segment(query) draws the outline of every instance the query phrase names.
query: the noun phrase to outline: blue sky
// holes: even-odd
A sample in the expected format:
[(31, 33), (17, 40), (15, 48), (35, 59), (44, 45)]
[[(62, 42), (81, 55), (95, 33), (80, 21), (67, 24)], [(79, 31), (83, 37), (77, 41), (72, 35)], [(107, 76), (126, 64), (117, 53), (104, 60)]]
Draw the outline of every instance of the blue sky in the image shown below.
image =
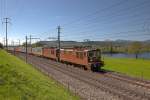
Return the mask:
[[(26, 35), (31, 35), (35, 37), (39, 37), (43, 40), (45, 40), (49, 37), (57, 37), (57, 31), (56, 29), (59, 24), (62, 28), (61, 33), (61, 40), (72, 40), (83, 41), (84, 39), (97, 40), (114, 40), (118, 39), (133, 40), (145, 40), (150, 39), (150, 0), (0, 0), (0, 14), (1, 22), (4, 17), (11, 17), (11, 23), (9, 26), (8, 35), (9, 43), (12, 40), (17, 41), (19, 38), (23, 42)], [(5, 29), (4, 25), (1, 25), (0, 30), (0, 38), (1, 42), (5, 35)]]

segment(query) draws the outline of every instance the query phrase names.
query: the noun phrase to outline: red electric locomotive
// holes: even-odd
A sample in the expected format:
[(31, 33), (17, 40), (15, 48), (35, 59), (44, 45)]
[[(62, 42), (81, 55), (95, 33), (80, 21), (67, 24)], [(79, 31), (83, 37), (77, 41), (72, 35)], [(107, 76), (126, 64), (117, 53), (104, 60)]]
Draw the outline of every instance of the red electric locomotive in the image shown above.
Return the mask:
[(98, 71), (99, 71), (104, 64), (104, 63), (101, 59), (101, 51), (97, 49), (98, 50), (91, 50), (83, 48), (78, 48), (80, 49), (75, 48), (73, 49), (61, 49), (60, 52), (60, 60), (61, 62), (65, 62), (70, 64), (82, 67), (87, 70)]

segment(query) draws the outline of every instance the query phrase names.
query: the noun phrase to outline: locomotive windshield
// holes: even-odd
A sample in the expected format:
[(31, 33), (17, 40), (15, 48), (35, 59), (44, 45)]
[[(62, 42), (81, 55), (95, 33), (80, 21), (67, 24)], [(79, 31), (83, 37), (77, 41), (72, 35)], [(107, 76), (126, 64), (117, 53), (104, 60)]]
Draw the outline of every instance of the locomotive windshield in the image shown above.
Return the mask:
[(93, 61), (99, 61), (101, 57), (101, 51), (99, 50), (92, 50), (88, 52), (88, 58), (90, 62)]
[(100, 50), (92, 50), (94, 51), (89, 51), (89, 57), (100, 57), (101, 55), (101, 54)]

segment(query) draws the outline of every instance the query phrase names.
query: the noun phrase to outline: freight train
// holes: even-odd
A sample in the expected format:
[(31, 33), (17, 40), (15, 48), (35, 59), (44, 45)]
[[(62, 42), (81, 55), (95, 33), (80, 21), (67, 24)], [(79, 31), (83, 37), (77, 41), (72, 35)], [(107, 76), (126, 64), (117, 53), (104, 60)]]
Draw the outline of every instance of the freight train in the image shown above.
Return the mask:
[(104, 66), (104, 61), (101, 60), (101, 50), (97, 49), (92, 49), (92, 50), (85, 48), (67, 48), (59, 49), (52, 47), (37, 47), (33, 48), (29, 47), (28, 46), (27, 51), (25, 47), (9, 47), (8, 50), (10, 51), (17, 52), (26, 53), (26, 50), (28, 54), (34, 55), (47, 58), (57, 61), (58, 61), (58, 58), (61, 63), (64, 63), (77, 66), (85, 69), (86, 70), (99, 71), (102, 69), (100, 68)]

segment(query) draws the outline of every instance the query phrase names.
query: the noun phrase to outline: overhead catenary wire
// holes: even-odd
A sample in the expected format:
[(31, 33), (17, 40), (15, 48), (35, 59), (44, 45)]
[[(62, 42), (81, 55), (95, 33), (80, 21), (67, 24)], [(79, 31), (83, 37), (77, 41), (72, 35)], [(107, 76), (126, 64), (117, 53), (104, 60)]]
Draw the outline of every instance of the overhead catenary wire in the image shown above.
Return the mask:
[(113, 8), (111, 7), (115, 7), (124, 3), (129, 0), (124, 1), (126, 0), (122, 0), (122, 1), (116, 3), (110, 6), (96, 11), (92, 13), (90, 13), (84, 16), (74, 20), (68, 23), (63, 24), (62, 26), (66, 26), (79, 21), (83, 19), (88, 18), (90, 16), (95, 14), (99, 12), (103, 12), (103, 11)]
[[(133, 20), (130, 19), (130, 23), (129, 20), (125, 18), (123, 19), (122, 20), (121, 24), (118, 20), (118, 19), (105, 22), (104, 24), (102, 20), (102, 22), (100, 21), (88, 23), (83, 24), (83, 26), (82, 24), (78, 26), (82, 26), (82, 28), (85, 29), (90, 29), (98, 27), (96, 26), (102, 25), (98, 28), (105, 28), (107, 24), (108, 25), (112, 25), (109, 23), (113, 23), (113, 26), (116, 26), (116, 24), (119, 25), (124, 24), (122, 25), (127, 24), (128, 24), (132, 23), (130, 24), (135, 23), (139, 23), (139, 21), (143, 21), (144, 20), (145, 21), (149, 19), (149, 16), (145, 18), (140, 18), (135, 16), (139, 16), (137, 15), (133, 15), (132, 18)], [(79, 30), (79, 27), (74, 28), (74, 27), (68, 30), (70, 31), (74, 31)]]
[[(81, 29), (84, 31), (72, 31), (72, 33), (76, 33), (71, 35), (72, 36), (75, 36), (73, 35), (78, 36), (85, 36), (90, 34), (91, 33), (92, 34), (97, 31), (102, 31), (102, 28), (100, 28), (104, 26), (101, 26), (97, 25), (99, 26), (89, 27), (85, 30)], [(132, 27), (139, 26), (139, 27), (144, 29), (147, 30), (148, 30), (148, 26), (145, 25), (145, 21), (141, 21), (141, 22), (140, 24), (138, 20), (140, 19), (133, 21), (132, 20), (132, 24), (128, 24), (128, 22), (125, 26), (124, 24), (124, 28), (126, 26), (130, 27), (128, 26)], [(69, 35), (66, 34), (70, 34), (68, 33), (70, 32), (66, 33), (66, 30), (64, 34), (66, 37), (71, 36)], [(115, 28), (116, 26), (116, 30), (117, 29), (116, 25), (114, 25), (110, 27), (113, 28), (114, 27)], [(109, 29), (110, 28), (105, 26), (104, 28), (107, 29), (105, 28)], [(149, 18), (148, 16), (147, 21)], [(122, 25), (120, 24), (119, 24), (120, 26)], [(135, 19), (136, 19), (136, 18), (135, 17)], [(137, 24), (137, 22), (138, 22), (138, 23)], [(88, 34), (87, 35), (87, 33), (88, 33)], [(97, 33), (97, 35), (98, 35), (98, 34)]]
[[(143, 7), (143, 6), (148, 4), (147, 1), (146, 2), (144, 1), (143, 3), (141, 3), (140, 4), (138, 3), (132, 7), (130, 9), (132, 8), (134, 10), (136, 8), (140, 7), (136, 5), (141, 5)], [(83, 19), (84, 20), (85, 19), (85, 16), (81, 18), (79, 18), (80, 20), (76, 19), (73, 24), (73, 22), (70, 25), (75, 25), (75, 23), (81, 21)], [(105, 8), (105, 10), (103, 9), (104, 11), (106, 11), (112, 8), (112, 7), (114, 7), (118, 5), (116, 3), (114, 4), (115, 6), (107, 7)], [(95, 30), (92, 30), (92, 28), (99, 29), (99, 28), (95, 28), (94, 26), (90, 26), (91, 28), (88, 28), (89, 30), (95, 32)], [(90, 15), (89, 14), (87, 18), (91, 20), (90, 18), (92, 18), (90, 16), (93, 16), (94, 14), (93, 13), (90, 13)], [(82, 33), (84, 31), (78, 32), (78, 31), (73, 31), (74, 34), (76, 32), (76, 35), (78, 35), (79, 36), (78, 33)], [(97, 14), (96, 12), (100, 12), (100, 10), (96, 11), (95, 14)], [(122, 3), (123, 1), (121, 3), (119, 3), (119, 5), (124, 4)], [(49, 34), (50, 32), (44, 34)], [(86, 33), (83, 34), (86, 36)], [(122, 13), (122, 9), (120, 11)], [(81, 29), (77, 29), (77, 30), (81, 30)], [(137, 15), (134, 15), (133, 17)], [(134, 18), (135, 19), (139, 17)], [(103, 20), (107, 22), (106, 20)], [(69, 25), (68, 22), (67, 25)], [(79, 24), (79, 26), (82, 24)], [(119, 23), (120, 25), (121, 23)], [(68, 33), (70, 33), (69, 31)], [(65, 35), (64, 37), (66, 37)], [(126, 12), (126, 9), (125, 9)], [(97, 21), (96, 24), (97, 24)], [(104, 24), (104, 23), (101, 23)], [(108, 8), (110, 8), (108, 9)], [(118, 15), (118, 13), (117, 14)], [(122, 17), (121, 15), (120, 15)], [(65, 32), (67, 32), (65, 31)], [(107, 9), (106, 8), (107, 8)], [(114, 12), (115, 13), (115, 12)], [(131, 14), (132, 15), (132, 14)], [(114, 15), (113, 15), (114, 16)], [(124, 17), (124, 16), (123, 16)], [(89, 23), (90, 24), (90, 23)], [(109, 23), (108, 23), (109, 24)], [(65, 25), (64, 26), (65, 26)], [(72, 29), (72, 28), (71, 28)], [(66, 30), (67, 30), (67, 29)], [(70, 30), (70, 29), (69, 29)], [(83, 30), (83, 29), (82, 29)], [(66, 34), (66, 33), (65, 33)], [(78, 37), (77, 38), (78, 38)]]
[[(132, 18), (133, 19), (138, 22), (139, 19), (137, 18), (140, 18), (136, 16), (141, 16), (139, 15), (143, 13), (136, 14), (132, 13), (131, 14), (124, 14), (121, 16), (116, 16), (112, 18), (117, 20), (113, 20), (115, 22), (112, 22), (112, 20), (110, 21), (109, 20), (111, 19), (106, 20), (103, 20), (95, 22), (89, 22), (87, 24), (87, 22), (83, 24), (77, 25), (78, 26), (82, 26), (82, 28), (87, 28), (89, 29), (96, 28), (94, 27), (99, 25), (97, 24), (102, 24), (104, 25), (100, 27), (104, 27), (105, 25), (109, 25), (110, 23), (111, 21), (111, 23), (116, 24), (114, 23), (119, 23), (118, 19), (116, 18), (121, 17), (129, 16), (130, 15)], [(72, 27), (74, 28), (69, 29), (70, 32), (70, 30), (73, 31), (79, 30), (79, 27)], [(122, 18), (122, 22), (128, 22), (128, 19), (124, 18), (123, 20)], [(150, 18), (148, 17), (144, 18), (141, 18), (141, 20), (146, 20)], [(73, 29), (75, 28), (76, 30)], [(137, 20), (135, 20), (136, 18)], [(92, 24), (94, 23), (94, 25)], [(147, 11), (147, 13), (148, 13), (148, 12)], [(106, 17), (107, 17), (107, 16), (106, 15)], [(104, 23), (103, 24), (103, 22), (104, 22)], [(134, 23), (134, 22), (133, 21), (133, 23)]]
[[(136, 10), (138, 7), (140, 10), (141, 6), (143, 8), (148, 6), (146, 5), (149, 5), (146, 0), (141, 3), (138, 3), (138, 2), (134, 5), (133, 6), (131, 5), (129, 9), (134, 11), (134, 9), (137, 11), (133, 13), (128, 13), (127, 9), (126, 8), (128, 7), (122, 8), (118, 10), (117, 11), (119, 12), (114, 11), (109, 13), (105, 13), (113, 8), (117, 8), (118, 6), (122, 6), (123, 4), (128, 3), (129, 0), (125, 1), (126, 0), (122, 0), (109, 6), (98, 10), (88, 14), (87, 15), (76, 19), (68, 23), (61, 25), (62, 26), (63, 26), (65, 30), (64, 31), (62, 35), (66, 38), (73, 37), (73, 39), (76, 38), (80, 38), (89, 37), (90, 39), (91, 35), (90, 33), (98, 35), (97, 36), (105, 36), (109, 35), (106, 33), (100, 34), (95, 34), (97, 33), (102, 33), (102, 29), (107, 29), (108, 31), (110, 26), (111, 27), (109, 24), (110, 22), (114, 23), (111, 25), (114, 27), (121, 26), (125, 28), (121, 30), (124, 30), (129, 31), (128, 27), (127, 28), (127, 24), (129, 24), (128, 26), (134, 27), (135, 26), (144, 27), (144, 22), (140, 23), (142, 18), (138, 17), (138, 14), (144, 14)], [(49, 34), (53, 34), (53, 35), (57, 34), (56, 33), (56, 28), (51, 28), (53, 29), (46, 31), (48, 32), (37, 33), (34, 35), (41, 37), (43, 40), (45, 37), (49, 37)], [(128, 16), (131, 15), (133, 19), (132, 21), (134, 21), (131, 23), (127, 21), (126, 16)], [(120, 22), (119, 19), (117, 23), (117, 18), (122, 18), (123, 22), (122, 20), (120, 24)], [(109, 36), (114, 35), (115, 35), (113, 31)], [(109, 19), (105, 19), (105, 16), (109, 16), (109, 17), (106, 17)], [(120, 30), (115, 30), (119, 33)], [(69, 37), (70, 32), (72, 32), (71, 35)], [(83, 28), (79, 28), (80, 25)], [(98, 21), (97, 20), (97, 19), (101, 21), (100, 22)], [(101, 24), (103, 26), (98, 26)], [(82, 22), (82, 21), (86, 21), (87, 22)], [(129, 32), (127, 33), (131, 33), (133, 32)], [(123, 34), (125, 33), (121, 33), (119, 34)], [(104, 13), (101, 15), (99, 14)], [(76, 27), (71, 27), (74, 26)], [(75, 33), (77, 34), (72, 34)], [(145, 10), (144, 12), (146, 12)], [(109, 15), (111, 15), (110, 17)], [(146, 20), (145, 18), (144, 20)], [(140, 6), (137, 6), (138, 5)], [(100, 17), (102, 18), (99, 18)]]
[[(93, 38), (97, 39), (95, 38), (98, 37), (102, 37), (100, 38), (108, 37), (112, 37), (110, 38), (115, 37), (119, 37), (120, 38), (125, 36), (123, 35), (129, 36), (127, 37), (134, 36), (140, 36), (145, 35), (150, 37), (150, 32), (149, 34), (148, 31), (144, 29), (139, 29), (135, 30), (125, 31), (112, 33), (107, 33), (101, 34), (103, 33), (96, 35), (97, 36)], [(67, 37), (70, 38), (74, 38), (72, 39), (79, 38), (83, 38), (87, 36), (79, 36), (77, 37)], [(143, 32), (147, 32), (146, 34), (126, 34), (129, 33), (138, 33), (136, 32), (142, 33)], [(91, 34), (87, 37), (91, 38), (94, 36)]]
[[(142, 3), (138, 3), (138, 4), (131, 7), (128, 7), (122, 10), (122, 9), (116, 12), (116, 11), (112, 13), (107, 14), (109, 15), (102, 14), (104, 15), (96, 16), (93, 20), (93, 18), (90, 17), (92, 16), (89, 16), (86, 18), (82, 19), (82, 21), (85, 20), (86, 20), (86, 23), (87, 25), (87, 22), (94, 21), (94, 20), (97, 21), (96, 19), (99, 18), (106, 18), (107, 17), (107, 21), (111, 19), (111, 20), (117, 17), (120, 17), (129, 16), (128, 11), (129, 8), (131, 10), (129, 11), (136, 9), (134, 8), (139, 8), (141, 6), (145, 7), (144, 8), (150, 5), (149, 4), (148, 2), (144, 2)], [(77, 25), (81, 25), (81, 23), (79, 23), (78, 22), (81, 22), (79, 21), (75, 22), (75, 23), (71, 23), (69, 26), (75, 25), (79, 26)], [(102, 19), (102, 23), (104, 21), (105, 23), (106, 20)], [(131, 12), (130, 15), (132, 15), (135, 13), (132, 14)], [(126, 12), (127, 12), (127, 14), (123, 13)], [(147, 6), (145, 6), (146, 3)], [(139, 12), (139, 11), (140, 10), (136, 11)], [(95, 15), (91, 15), (93, 16)], [(89, 19), (87, 20), (85, 19)], [(76, 25), (77, 22), (78, 24), (77, 23)]]
[[(79, 32), (77, 29), (77, 31), (73, 31), (71, 32), (76, 34), (72, 34), (72, 36), (76, 35), (77, 36), (84, 35), (84, 36), (88, 34), (86, 33), (92, 33), (96, 31), (101, 31), (107, 28), (108, 30), (109, 28), (109, 27), (113, 28), (114, 26), (114, 28), (118, 26), (121, 26), (122, 23), (119, 23), (119, 24), (111, 26), (105, 26), (96, 25), (94, 26), (86, 27), (86, 29), (82, 29), (82, 32), (80, 28)], [(124, 26), (125, 29), (125, 25), (126, 26), (130, 27), (128, 26), (132, 27), (139, 26), (143, 28), (146, 28), (145, 23), (145, 21), (144, 21), (140, 23), (138, 21), (138, 23), (136, 22), (140, 19), (137, 20), (132, 22), (132, 24), (128, 24), (130, 22), (126, 22), (126, 24), (122, 26)], [(67, 31), (65, 31), (64, 35), (68, 36), (70, 35), (66, 35), (70, 33)], [(149, 19), (148, 17), (147, 19)]]

